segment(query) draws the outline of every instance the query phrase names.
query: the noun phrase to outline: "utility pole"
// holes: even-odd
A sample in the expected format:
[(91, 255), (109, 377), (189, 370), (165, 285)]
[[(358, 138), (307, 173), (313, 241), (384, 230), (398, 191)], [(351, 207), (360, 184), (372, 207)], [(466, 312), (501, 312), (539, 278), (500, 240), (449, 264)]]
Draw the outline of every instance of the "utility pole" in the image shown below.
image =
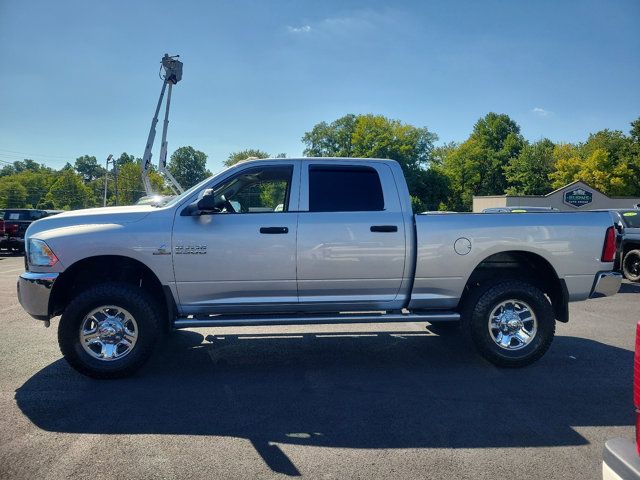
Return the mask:
[(115, 190), (115, 206), (118, 206), (118, 170), (117, 165), (114, 160), (113, 167), (114, 176)]
[[(111, 154), (110, 153), (106, 160), (105, 177), (104, 192), (103, 207), (106, 207), (107, 197), (107, 190), (108, 174), (108, 170), (109, 164), (112, 160), (113, 155)], [(115, 166), (115, 161), (114, 164)]]

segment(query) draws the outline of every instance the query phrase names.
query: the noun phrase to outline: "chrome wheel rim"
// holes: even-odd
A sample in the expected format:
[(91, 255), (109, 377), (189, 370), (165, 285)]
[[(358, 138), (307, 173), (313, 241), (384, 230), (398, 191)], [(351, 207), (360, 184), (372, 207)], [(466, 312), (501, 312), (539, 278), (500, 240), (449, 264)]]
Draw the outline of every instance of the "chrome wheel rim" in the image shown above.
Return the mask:
[(520, 300), (510, 299), (502, 302), (496, 305), (491, 312), (488, 323), (488, 327), (490, 335), (494, 342), (502, 349), (512, 351), (521, 349), (527, 346), (535, 338), (537, 331), (537, 320), (532, 308), (526, 303)]
[(102, 361), (111, 361), (123, 358), (133, 350), (138, 338), (138, 326), (133, 316), (126, 310), (117, 306), (107, 305), (96, 308), (85, 316), (80, 326), (79, 339), (84, 350), (92, 357)]
[(631, 260), (627, 262), (627, 266), (630, 273), (635, 276), (640, 275), (640, 256), (635, 255), (635, 258), (631, 257)]

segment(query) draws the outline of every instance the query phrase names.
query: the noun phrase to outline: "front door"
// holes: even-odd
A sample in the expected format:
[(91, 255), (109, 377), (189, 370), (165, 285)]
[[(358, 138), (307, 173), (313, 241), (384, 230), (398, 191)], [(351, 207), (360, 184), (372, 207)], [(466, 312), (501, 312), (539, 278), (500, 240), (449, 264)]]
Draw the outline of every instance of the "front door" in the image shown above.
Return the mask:
[(297, 207), (299, 183), (299, 162), (282, 160), (278, 162), (249, 166), (222, 180), (205, 193), (214, 195), (221, 205), (218, 211), (204, 215), (182, 216), (177, 212), (174, 222), (173, 237), (174, 269), (178, 294), (184, 313), (238, 313), (278, 311), (293, 309), (297, 303), (296, 262)]

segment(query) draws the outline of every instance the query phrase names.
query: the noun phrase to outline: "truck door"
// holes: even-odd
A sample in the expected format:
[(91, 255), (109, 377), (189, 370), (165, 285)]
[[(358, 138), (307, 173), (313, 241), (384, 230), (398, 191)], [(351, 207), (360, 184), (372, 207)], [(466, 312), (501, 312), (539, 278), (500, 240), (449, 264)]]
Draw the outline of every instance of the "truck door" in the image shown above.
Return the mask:
[(300, 170), (300, 162), (280, 160), (273, 163), (262, 163), (251, 165), (222, 180), (208, 192), (225, 203), (218, 212), (204, 215), (182, 216), (179, 211), (175, 218), (172, 239), (175, 277), (180, 301), (186, 313), (210, 312), (231, 313), (268, 312), (271, 308), (280, 311), (297, 306), (296, 257), (297, 212)]
[(396, 298), (403, 279), (406, 249), (404, 220), (391, 169), (381, 162), (362, 162), (357, 165), (347, 162), (304, 161), (302, 171), (297, 257), (299, 301), (317, 310), (374, 309), (396, 308), (391, 305)]

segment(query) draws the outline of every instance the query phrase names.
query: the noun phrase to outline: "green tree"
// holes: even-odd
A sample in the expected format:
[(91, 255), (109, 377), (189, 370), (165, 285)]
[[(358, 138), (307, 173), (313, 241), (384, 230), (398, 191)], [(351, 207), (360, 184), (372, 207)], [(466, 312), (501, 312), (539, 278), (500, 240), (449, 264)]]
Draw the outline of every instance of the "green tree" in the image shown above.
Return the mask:
[(128, 154), (124, 152), (116, 159), (115, 163), (116, 167), (120, 168), (126, 164), (131, 163), (136, 163), (140, 164), (141, 160), (142, 159), (136, 159), (135, 155)]
[(64, 170), (53, 184), (45, 197), (44, 201), (58, 209), (77, 209), (95, 206), (96, 200), (93, 196), (91, 190), (85, 185), (80, 177), (72, 171), (68, 170)]
[(27, 190), (27, 196), (26, 203), (34, 208), (38, 208), (56, 179), (55, 175), (51, 172), (43, 169), (35, 171), (25, 171), (15, 177)]
[(325, 122), (321, 122), (315, 125), (310, 132), (305, 133), (302, 140), (307, 147), (304, 152), (305, 156), (318, 157), (355, 157), (352, 148), (352, 139), (359, 116), (352, 114), (348, 114), (336, 120), (329, 124)]
[(635, 120), (630, 123), (631, 126), (630, 133), (631, 140), (636, 144), (640, 144), (640, 116), (639, 118)]
[(505, 168), (511, 159), (518, 156), (525, 143), (518, 126), (507, 114), (497, 114), (492, 112), (477, 121), (471, 134), (467, 140), (458, 146), (445, 151), (442, 160), (441, 172), (449, 178), (451, 193), (447, 201), (447, 208), (458, 210), (471, 210), (473, 195), (488, 195), (503, 194), (507, 186), (507, 181), (505, 177)]
[(553, 153), (554, 159), (554, 171), (548, 175), (552, 183), (552, 188), (559, 188), (578, 179), (582, 161), (578, 147), (569, 143), (555, 144)]
[(74, 169), (80, 174), (83, 179), (84, 183), (86, 184), (100, 177), (103, 177), (105, 173), (105, 169), (98, 164), (95, 156), (84, 155), (75, 159)]
[(231, 153), (228, 157), (224, 162), (225, 166), (229, 167), (249, 158), (269, 158), (269, 154), (261, 150), (257, 149), (246, 149), (240, 151)]
[(304, 153), (308, 156), (324, 156), (378, 158), (389, 158), (398, 161), (404, 172), (411, 194), (422, 203), (416, 205), (434, 210), (447, 195), (448, 182), (440, 172), (429, 169), (437, 136), (426, 128), (420, 128), (378, 115), (354, 115), (350, 114), (340, 118), (329, 124), (322, 122), (314, 126), (311, 131), (306, 133), (302, 139), (306, 146)]
[(555, 170), (548, 175), (553, 182), (552, 187), (559, 188), (578, 179), (596, 188), (606, 195), (634, 195), (634, 174), (627, 158), (616, 161), (615, 157), (605, 148), (587, 148), (583, 145), (577, 146), (567, 144), (555, 146), (554, 153), (556, 159)]
[(526, 144), (522, 149), (517, 157), (512, 157), (508, 162), (504, 169), (507, 182), (509, 186), (506, 191), (507, 194), (514, 195), (543, 195), (549, 193), (552, 189), (552, 183), (549, 176), (554, 170), (555, 159), (553, 154), (555, 145), (548, 139), (543, 139), (531, 144)]
[(27, 207), (27, 189), (15, 179), (7, 178), (0, 182), (0, 208), (23, 208)]
[[(135, 204), (137, 200), (146, 195), (142, 179), (140, 165), (137, 163), (127, 162), (118, 171), (118, 205), (130, 205)], [(165, 192), (163, 177), (158, 172), (151, 171), (149, 174), (149, 179), (154, 192), (163, 193)]]
[(190, 146), (178, 148), (171, 156), (167, 167), (169, 171), (182, 187), (185, 189), (189, 188), (211, 175), (211, 172), (206, 169), (206, 161), (207, 157), (205, 153), (197, 150)]
[(483, 163), (486, 159), (486, 152), (476, 139), (469, 139), (455, 148), (448, 150), (445, 154), (443, 161), (442, 166), (438, 168), (449, 180), (450, 186), (449, 194), (445, 202), (446, 209), (457, 211), (469, 211), (471, 208), (473, 196), (479, 189), (482, 177), (482, 167)]

